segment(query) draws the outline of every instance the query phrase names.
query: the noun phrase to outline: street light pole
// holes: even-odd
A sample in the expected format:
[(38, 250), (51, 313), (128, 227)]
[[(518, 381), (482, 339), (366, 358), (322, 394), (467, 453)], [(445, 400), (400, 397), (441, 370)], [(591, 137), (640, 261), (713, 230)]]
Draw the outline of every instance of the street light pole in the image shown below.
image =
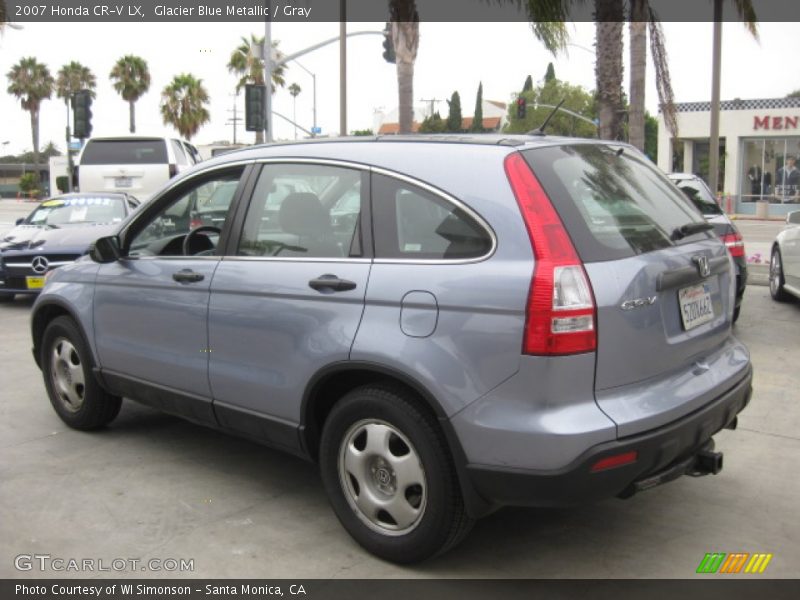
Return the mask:
[[(269, 17), (265, 20), (265, 32), (263, 57), (264, 65), (265, 77), (264, 77), (266, 89), (265, 88), (266, 132), (265, 141), (269, 142), (273, 141), (272, 113), (272, 52), (271, 29), (271, 21)], [(266, 6), (271, 15), (271, 2), (267, 0)]]
[(346, 41), (347, 36), (346, 29), (346, 0), (340, 0), (340, 132), (340, 136), (347, 136), (347, 104), (346, 106), (347, 97), (346, 64), (347, 60)]
[(313, 95), (313, 117), (312, 133), (312, 137), (317, 136), (313, 132), (316, 131), (317, 125), (317, 106), (316, 83), (316, 75), (309, 70), (297, 61), (294, 59), (294, 63), (299, 67), (306, 72), (312, 77)]

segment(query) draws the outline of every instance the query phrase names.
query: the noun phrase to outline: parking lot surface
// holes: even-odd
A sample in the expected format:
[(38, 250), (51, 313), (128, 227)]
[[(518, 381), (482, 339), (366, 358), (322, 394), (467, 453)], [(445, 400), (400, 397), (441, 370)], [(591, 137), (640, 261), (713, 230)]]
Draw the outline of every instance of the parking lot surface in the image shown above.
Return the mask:
[[(12, 304), (0, 305), (2, 378), (0, 397), (0, 577), (73, 577), (100, 576), (253, 578), (494, 577), (604, 578), (609, 577), (693, 577), (706, 552), (766, 552), (774, 555), (763, 577), (797, 577), (800, 554), (796, 498), (800, 496), (800, 480), (794, 475), (800, 448), (800, 370), (797, 366), (800, 331), (800, 303), (780, 305), (770, 300), (767, 287), (749, 286), (737, 332), (751, 349), (755, 372), (753, 402), (739, 417), (739, 429), (716, 435), (717, 448), (726, 454), (723, 473), (698, 479), (686, 477), (625, 501), (615, 499), (563, 510), (506, 508), (478, 522), (464, 543), (442, 557), (411, 567), (399, 567), (371, 557), (351, 540), (330, 510), (315, 466), (273, 450), (200, 427), (126, 401), (119, 418), (107, 429), (91, 434), (67, 429), (50, 407), (39, 372), (31, 356), (28, 320), (32, 300), (18, 297)], [(101, 562), (107, 567), (114, 560), (193, 560), (193, 571), (182, 572), (126, 568), (122, 572), (17, 570), (14, 557), (25, 554)]]

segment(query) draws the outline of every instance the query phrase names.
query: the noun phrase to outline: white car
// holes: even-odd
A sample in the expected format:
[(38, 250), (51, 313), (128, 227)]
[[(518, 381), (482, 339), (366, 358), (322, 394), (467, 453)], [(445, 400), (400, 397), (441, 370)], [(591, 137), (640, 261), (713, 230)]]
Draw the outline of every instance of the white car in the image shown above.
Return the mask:
[(89, 139), (85, 144), (78, 158), (74, 176), (74, 183), (81, 192), (126, 192), (144, 201), (162, 187), (169, 179), (200, 161), (200, 157), (196, 148), (187, 141), (165, 137), (121, 136), (119, 137), (97, 137)]
[(773, 299), (781, 302), (789, 300), (791, 296), (800, 299), (800, 211), (793, 211), (787, 215), (785, 228), (778, 234), (772, 248), (769, 275), (769, 287)]

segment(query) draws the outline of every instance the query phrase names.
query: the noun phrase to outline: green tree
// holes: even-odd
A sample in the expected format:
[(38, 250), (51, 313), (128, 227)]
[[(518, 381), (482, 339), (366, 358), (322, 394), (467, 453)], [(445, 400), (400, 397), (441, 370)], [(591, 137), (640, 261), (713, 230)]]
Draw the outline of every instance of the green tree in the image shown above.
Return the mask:
[(302, 90), (300, 86), (296, 83), (292, 83), (288, 88), (290, 94), (293, 98), (293, 122), (295, 123), (294, 130), (294, 139), (297, 140), (297, 129), (296, 122), (297, 124), (296, 111), (296, 97), (300, 94)]
[(403, 134), (412, 133), (413, 117), (413, 86), (414, 68), (419, 42), (419, 18), (415, 0), (389, 0), (390, 28), (396, 59), (396, 68), (398, 87), (399, 133)]
[(47, 66), (39, 62), (33, 57), (27, 57), (21, 59), (7, 74), (9, 84), (7, 91), (20, 100), (22, 108), (30, 113), (34, 162), (39, 163), (39, 118), (41, 103), (44, 99), (49, 99), (52, 95), (54, 84), (54, 80)]
[(446, 126), (447, 131), (452, 132), (461, 132), (463, 120), (459, 92), (454, 91), (450, 100), (447, 101), (449, 110)]
[[(237, 93), (248, 84), (264, 85), (264, 61), (259, 55), (258, 48), (263, 47), (265, 38), (251, 34), (250, 39), (242, 36), (241, 43), (232, 53), (227, 66), (228, 71), (239, 77), (236, 89)], [(274, 95), (277, 87), (285, 87), (286, 83), (284, 77), (285, 67), (282, 65), (277, 67), (273, 66), (271, 74), (271, 91)], [(281, 56), (278, 47), (279, 41), (275, 40), (270, 44), (275, 55)], [(256, 131), (256, 143), (264, 143), (263, 131)]]
[(351, 131), (351, 135), (354, 136), (358, 137), (362, 136), (366, 137), (367, 136), (373, 136), (374, 134), (372, 130), (370, 129), (363, 129), (361, 130), (357, 130)]
[(647, 112), (645, 114), (645, 132), (644, 153), (650, 158), (653, 163), (657, 163), (658, 157), (658, 119)]
[(419, 130), (420, 133), (443, 133), (447, 131), (448, 122), (442, 119), (438, 111), (433, 113), (433, 115), (426, 117), (420, 125)]
[(162, 91), (161, 100), (161, 113), (164, 124), (173, 126), (182, 136), (188, 140), (194, 136), (202, 125), (209, 121), (210, 116), (206, 106), (209, 101), (209, 96), (202, 84), (202, 80), (196, 78), (190, 74), (180, 74)]
[(21, 192), (29, 194), (32, 196), (38, 194), (40, 187), (40, 183), (39, 174), (36, 172), (30, 172), (22, 175), (19, 181), (19, 188)]
[[(555, 106), (563, 99), (563, 107), (588, 119), (594, 119), (596, 115), (595, 100), (594, 94), (580, 87), (556, 79), (536, 87), (532, 91), (521, 94), (529, 105), (538, 105), (535, 109), (529, 106), (525, 119), (517, 119), (516, 102), (509, 102), (508, 122), (505, 131), (509, 133), (525, 133), (539, 128)], [(592, 138), (596, 136), (596, 127), (563, 111), (558, 111), (553, 117), (547, 127), (547, 134)]]
[(528, 75), (525, 80), (522, 90), (523, 93), (531, 91), (533, 89), (533, 85), (532, 76)]
[(110, 73), (109, 77), (114, 83), (114, 88), (129, 105), (129, 133), (135, 133), (135, 103), (150, 89), (151, 78), (147, 62), (143, 58), (133, 55), (125, 55), (116, 62)]
[(476, 101), (473, 119), (471, 124), (470, 131), (479, 133), (484, 131), (483, 126), (482, 96), (482, 83), (481, 81), (476, 96)]
[(556, 79), (556, 76), (553, 63), (551, 61), (548, 65), (544, 78), (544, 82), (547, 83)]

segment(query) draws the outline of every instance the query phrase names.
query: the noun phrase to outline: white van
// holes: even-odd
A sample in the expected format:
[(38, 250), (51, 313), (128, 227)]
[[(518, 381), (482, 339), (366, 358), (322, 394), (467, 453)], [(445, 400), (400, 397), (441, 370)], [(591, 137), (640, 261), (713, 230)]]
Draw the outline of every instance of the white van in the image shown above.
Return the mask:
[(141, 200), (145, 200), (158, 190), (172, 177), (200, 161), (200, 157), (196, 148), (188, 142), (182, 140), (164, 137), (122, 136), (120, 137), (97, 137), (89, 139), (85, 144), (77, 160), (73, 182), (81, 192), (117, 191), (131, 194)]

